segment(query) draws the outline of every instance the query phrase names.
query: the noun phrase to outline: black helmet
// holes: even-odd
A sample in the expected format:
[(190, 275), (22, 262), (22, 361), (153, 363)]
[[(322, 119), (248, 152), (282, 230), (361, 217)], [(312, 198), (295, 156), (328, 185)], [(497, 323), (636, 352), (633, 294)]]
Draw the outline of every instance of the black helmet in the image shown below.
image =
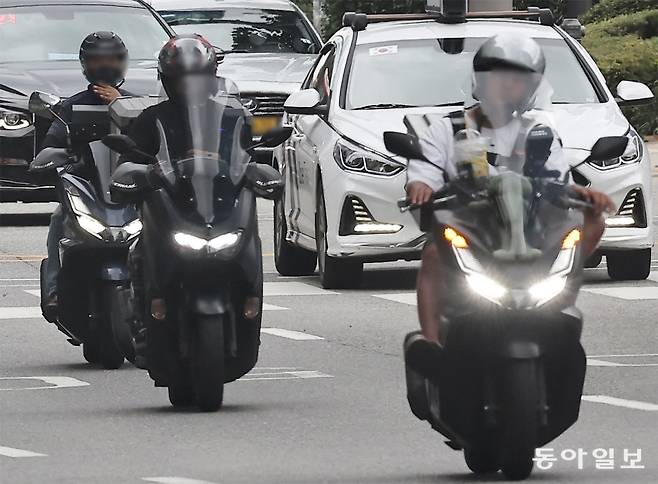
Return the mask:
[(218, 63), (217, 54), (214, 47), (203, 37), (197, 34), (184, 34), (172, 38), (160, 51), (158, 62), (158, 73), (166, 93), (172, 99), (178, 96), (175, 87), (178, 81), (187, 75), (204, 75), (210, 79), (215, 80)]
[[(83, 41), (80, 48), (79, 57), (83, 69), (83, 73), (89, 82), (93, 84), (103, 83), (116, 87), (123, 83), (127, 66), (128, 51), (124, 43), (120, 37), (113, 32), (105, 31), (99, 31), (88, 35)], [(115, 66), (102, 66), (93, 68), (88, 65), (91, 58), (117, 58), (120, 62)]]
[(543, 79), (546, 65), (545, 56), (540, 46), (531, 37), (515, 34), (498, 34), (486, 40), (474, 56), (473, 65), (473, 97), (483, 103), (487, 100), (481, 99), (483, 91), (479, 84), (488, 77), (482, 73), (494, 71), (516, 71), (527, 75), (528, 82), (527, 91), (527, 96), (522, 105), (516, 108), (526, 109), (530, 108), (535, 95)]

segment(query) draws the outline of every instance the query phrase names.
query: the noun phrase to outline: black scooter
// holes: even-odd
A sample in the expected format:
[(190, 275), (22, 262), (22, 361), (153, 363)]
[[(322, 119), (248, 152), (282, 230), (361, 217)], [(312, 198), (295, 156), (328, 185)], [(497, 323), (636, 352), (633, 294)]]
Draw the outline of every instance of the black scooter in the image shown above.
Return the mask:
[[(201, 105), (189, 106), (186, 111), (188, 118), (180, 128), (190, 130), (172, 139), (158, 120), (161, 150), (156, 158), (141, 152), (129, 137), (110, 135), (104, 140), (105, 144), (129, 159), (147, 159), (151, 164), (123, 163), (114, 174), (112, 188), (115, 197), (138, 202), (143, 229), (140, 243), (131, 255), (134, 265), (132, 297), (135, 315), (143, 329), (134, 335), (140, 366), (147, 369), (156, 386), (167, 387), (171, 404), (176, 407), (196, 404), (202, 411), (215, 411), (222, 406), (224, 384), (238, 379), (254, 367), (259, 352), (262, 301), (262, 254), (257, 225), (256, 198), (277, 199), (282, 193), (283, 181), (275, 169), (250, 162), (253, 149), (259, 146), (275, 147), (290, 137), (290, 129), (280, 129), (265, 135), (257, 145), (249, 146), (251, 139), (245, 124), (250, 116), (236, 97), (219, 94)], [(185, 157), (177, 159), (169, 155), (169, 148), (182, 140), (187, 143)], [(121, 101), (117, 101), (110, 109), (121, 109)], [(140, 351), (140, 343), (144, 338), (145, 344)]]
[[(58, 314), (54, 315), (45, 307), (47, 299), (45, 276), (47, 259), (41, 262), (41, 304), (44, 317), (66, 335), (70, 343), (77, 346), (82, 344), (84, 358), (90, 363), (99, 363), (107, 369), (118, 369), (124, 361), (124, 354), (118, 346), (130, 347), (131, 338), (123, 307), (119, 298), (121, 289), (129, 286), (127, 259), (129, 247), (139, 236), (142, 227), (135, 206), (128, 204), (116, 204), (110, 200), (109, 188), (113, 157), (111, 151), (98, 140), (85, 145), (85, 139), (102, 137), (110, 129), (108, 112), (95, 106), (74, 106), (71, 126), (66, 125), (69, 136), (69, 146), (75, 144), (83, 147), (82, 153), (75, 153), (69, 149), (47, 148), (41, 151), (30, 165), (30, 172), (36, 175), (57, 171), (56, 185), (65, 219), (64, 237), (60, 242), (60, 255), (61, 269), (58, 276)], [(30, 111), (39, 116), (58, 117), (54, 109), (59, 102), (57, 97), (36, 91), (29, 100)], [(86, 173), (86, 178), (75, 174), (82, 170)]]
[[(443, 353), (441, 363), (431, 380), (426, 380), (407, 367), (408, 399), (413, 413), (447, 438), (449, 447), (463, 451), (467, 465), (475, 474), (501, 471), (510, 479), (525, 479), (532, 471), (535, 450), (559, 436), (577, 421), (586, 367), (585, 353), (581, 345), (582, 315), (574, 304), (582, 282), (584, 256), (580, 246), (583, 224), (582, 209), (589, 206), (572, 196), (567, 186), (545, 178), (505, 172), (492, 179), (476, 181), (467, 169), (460, 177), (449, 183), (425, 207), (409, 207), (405, 199), (398, 202), (402, 210), (417, 209), (425, 230), (433, 234), (442, 262)], [(418, 139), (408, 134), (388, 132), (385, 136), (387, 150), (409, 159), (425, 160)], [(624, 137), (601, 138), (593, 148), (589, 159), (600, 160), (622, 156), (627, 142)], [(552, 137), (543, 144), (543, 150), (551, 147)], [(528, 156), (534, 151), (528, 144)]]

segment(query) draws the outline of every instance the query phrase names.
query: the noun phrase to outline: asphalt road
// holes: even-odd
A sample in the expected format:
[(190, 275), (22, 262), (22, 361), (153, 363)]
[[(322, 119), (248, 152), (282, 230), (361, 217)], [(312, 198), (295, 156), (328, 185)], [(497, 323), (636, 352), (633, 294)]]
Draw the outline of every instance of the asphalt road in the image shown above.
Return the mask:
[[(48, 222), (46, 217), (33, 214), (49, 207), (3, 206), (0, 227), (0, 483), (124, 483), (157, 482), (173, 484), (276, 483), (424, 483), (473, 481), (460, 454), (446, 447), (441, 436), (411, 416), (405, 400), (401, 348), (402, 335), (417, 327), (413, 299), (415, 264), (389, 264), (369, 267), (361, 290), (327, 292), (320, 289), (316, 278), (279, 278), (273, 270), (271, 207), (262, 203), (260, 224), (265, 250), (266, 310), (261, 358), (256, 369), (244, 379), (227, 386), (223, 411), (207, 414), (170, 409), (165, 389), (154, 388), (146, 373), (126, 365), (118, 371), (106, 371), (85, 364), (80, 349), (69, 345), (62, 334), (40, 317), (38, 309), (38, 264), (45, 251), (46, 227), (32, 224)], [(586, 317), (584, 344), (590, 358), (580, 422), (549, 446), (557, 459), (550, 470), (535, 470), (535, 479), (544, 482), (658, 482), (658, 356), (656, 320), (658, 305), (658, 259), (651, 280), (638, 283), (610, 283), (603, 269), (590, 270), (579, 303)], [(596, 449), (613, 449), (612, 470), (591, 456)], [(642, 469), (622, 468), (640, 448)], [(562, 458), (577, 455), (570, 451), (582, 451), (582, 462)]]

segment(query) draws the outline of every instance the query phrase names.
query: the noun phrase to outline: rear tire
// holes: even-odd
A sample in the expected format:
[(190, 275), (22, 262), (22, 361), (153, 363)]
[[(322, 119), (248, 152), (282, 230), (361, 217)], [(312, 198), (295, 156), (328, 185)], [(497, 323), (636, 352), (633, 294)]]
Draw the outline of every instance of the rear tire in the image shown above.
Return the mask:
[(511, 362), (509, 366), (505, 371), (503, 379), (503, 406), (504, 424), (501, 454), (501, 470), (506, 477), (511, 480), (522, 480), (528, 478), (532, 471), (534, 464), (533, 460), (537, 443), (538, 425), (538, 386), (536, 362), (532, 360), (516, 360)]
[(195, 345), (193, 354), (192, 375), (197, 404), (202, 411), (211, 412), (219, 410), (223, 403), (223, 396), (225, 377), (224, 318), (220, 316), (199, 316), (196, 322), (196, 334)]
[(649, 276), (651, 269), (651, 249), (641, 249), (639, 250), (612, 252), (606, 255), (607, 261), (608, 274), (612, 280), (616, 280), (620, 281), (627, 280), (645, 280)]
[(356, 260), (345, 258), (336, 258), (328, 255), (327, 229), (328, 225), (327, 222), (325, 202), (321, 185), (318, 192), (318, 197), (316, 211), (316, 231), (315, 236), (317, 248), (318, 266), (321, 284), (326, 289), (331, 289), (354, 288), (359, 286), (361, 282), (363, 274), (363, 262)]
[(274, 251), (275, 265), (278, 272), (284, 276), (299, 276), (312, 275), (315, 271), (317, 260), (316, 254), (310, 251), (295, 246), (289, 243), (286, 239), (288, 229), (285, 218), (283, 201), (274, 201)]
[(500, 468), (500, 456), (498, 450), (492, 446), (487, 448), (465, 448), (463, 452), (466, 464), (471, 471), (476, 474), (487, 474), (497, 472)]
[(168, 394), (171, 405), (176, 408), (187, 407), (193, 406), (196, 402), (194, 389), (188, 385), (183, 384), (181, 385), (168, 386)]

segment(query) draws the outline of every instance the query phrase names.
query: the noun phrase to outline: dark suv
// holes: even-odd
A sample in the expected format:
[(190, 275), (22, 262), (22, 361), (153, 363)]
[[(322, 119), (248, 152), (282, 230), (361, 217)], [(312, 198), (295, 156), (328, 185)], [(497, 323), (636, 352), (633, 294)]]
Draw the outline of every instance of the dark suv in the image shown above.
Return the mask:
[(156, 58), (161, 47), (174, 33), (149, 5), (139, 0), (33, 0), (2, 0), (0, 7), (0, 119), (0, 202), (19, 201), (29, 202), (55, 200), (54, 187), (35, 185), (27, 173), (27, 167), (37, 152), (50, 122), (33, 117), (27, 110), (28, 98), (33, 91), (40, 90), (65, 98), (84, 89), (86, 85), (78, 59), (79, 46), (83, 38), (91, 32), (102, 30), (115, 32), (122, 37), (130, 52), (130, 64), (124, 88), (132, 93), (142, 95), (158, 93)]

